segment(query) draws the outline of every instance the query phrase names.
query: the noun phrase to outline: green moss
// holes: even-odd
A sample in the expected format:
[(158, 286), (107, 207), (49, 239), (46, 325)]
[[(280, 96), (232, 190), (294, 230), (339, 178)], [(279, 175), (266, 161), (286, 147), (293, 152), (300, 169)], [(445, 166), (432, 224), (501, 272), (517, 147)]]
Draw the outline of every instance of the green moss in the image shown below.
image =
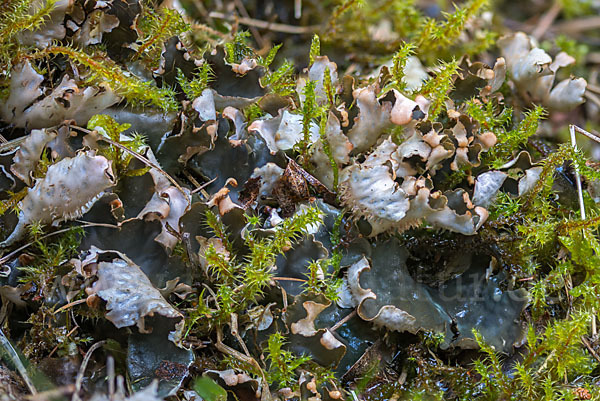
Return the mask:
[(268, 343), (266, 349), (266, 360), (270, 368), (267, 371), (267, 379), (270, 384), (277, 383), (280, 388), (293, 386), (297, 388), (296, 381), (296, 375), (295, 371), (303, 364), (310, 360), (310, 356), (304, 356), (296, 357), (289, 351), (283, 349), (285, 342), (285, 337), (280, 333), (275, 333), (269, 336)]
[(36, 295), (36, 300), (42, 300), (53, 298), (54, 282), (63, 263), (69, 260), (77, 255), (79, 245), (83, 235), (83, 229), (74, 227), (66, 232), (57, 236), (46, 238), (42, 237), (43, 232), (40, 225), (33, 223), (30, 227), (30, 233), (33, 238), (33, 246), (30, 251), (31, 261), (28, 265), (18, 268), (22, 271), (22, 275), (18, 281), (30, 284), (34, 286)]
[(238, 257), (227, 232), (227, 228), (215, 214), (209, 210), (206, 214), (206, 223), (221, 241), (226, 251), (218, 251), (214, 245), (210, 245), (204, 254), (208, 267), (208, 272), (214, 297), (215, 309), (209, 309), (205, 300), (201, 297), (198, 301), (198, 310), (190, 323), (197, 324), (200, 316), (211, 315), (210, 321), (204, 321), (203, 330), (211, 330), (218, 325), (228, 322), (233, 313), (241, 313), (260, 298), (269, 286), (274, 273), (272, 268), (275, 264), (276, 257), (284, 252), (292, 244), (307, 232), (309, 226), (319, 223), (321, 219), (321, 212), (314, 208), (308, 208), (283, 221), (280, 225), (275, 226), (273, 234), (265, 237), (252, 231), (253, 225), (251, 221), (248, 230), (245, 234), (244, 243), (248, 250), (248, 253)]
[(406, 84), (403, 80), (405, 75), (404, 71), (409, 57), (413, 55), (417, 46), (411, 43), (403, 43), (399, 49), (396, 53), (393, 58), (393, 63), (392, 67), (391, 72), (393, 79), (391, 85), (396, 89), (402, 92), (406, 91)]
[[(499, 168), (507, 162), (527, 143), (528, 139), (536, 133), (541, 119), (542, 119), (548, 114), (542, 106), (537, 106), (526, 113), (515, 129), (510, 130), (506, 130), (502, 128), (509, 117), (510, 112), (504, 112), (496, 118), (487, 113), (488, 117), (483, 119), (486, 125), (489, 125), (492, 130), (496, 135), (498, 143), (490, 151), (486, 156), (486, 163), (490, 164), (495, 168)], [(471, 112), (475, 111), (472, 108)]]
[(454, 76), (459, 70), (458, 62), (454, 60), (450, 62), (443, 62), (438, 66), (436, 75), (425, 82), (418, 92), (420, 94), (431, 100), (428, 116), (429, 120), (434, 121), (439, 114), (445, 109), (445, 101), (449, 98), (449, 94), (454, 86)]
[(10, 70), (14, 59), (18, 59), (21, 54), (26, 50), (18, 42), (17, 37), (21, 32), (35, 30), (42, 26), (45, 21), (47, 21), (56, 4), (56, 0), (48, 0), (40, 2), (40, 6), (32, 12), (30, 11), (31, 1), (27, 0), (5, 0), (0, 5), (0, 76)]
[(209, 63), (204, 63), (194, 75), (192, 79), (188, 80), (180, 69), (178, 69), (176, 78), (184, 93), (189, 100), (193, 100), (202, 95), (202, 92), (209, 87), (209, 83), (214, 80), (214, 74)]
[[(139, 152), (146, 146), (144, 137), (138, 134), (134, 134), (128, 139), (123, 139), (122, 132), (130, 128), (130, 124), (119, 124), (111, 117), (107, 115), (93, 115), (87, 125), (88, 129), (94, 130), (98, 131), (101, 135), (106, 137), (117, 143), (122, 145), (135, 152)], [(117, 178), (128, 176), (140, 176), (148, 172), (150, 168), (146, 166), (138, 169), (130, 169), (129, 166), (134, 157), (131, 153), (124, 152), (118, 147), (111, 144), (99, 149), (99, 153), (112, 162), (113, 170)]]
[(225, 44), (226, 56), (225, 58), (228, 63), (233, 64), (240, 64), (244, 59), (249, 58), (256, 58), (256, 54), (252, 48), (248, 44), (248, 40), (250, 36), (250, 33), (246, 31), (240, 31), (235, 35), (233, 40)]
[(67, 46), (56, 45), (47, 48), (39, 55), (61, 55), (66, 57), (73, 62), (86, 69), (88, 74), (87, 83), (92, 84), (108, 83), (113, 90), (119, 95), (124, 97), (130, 104), (141, 107), (151, 105), (166, 111), (178, 110), (178, 104), (174, 98), (174, 93), (171, 89), (165, 88), (158, 88), (153, 82), (143, 81), (134, 75), (126, 72), (120, 67), (104, 53), (100, 52), (94, 52), (89, 54), (84, 51)]
[(151, 68), (158, 68), (161, 56), (163, 44), (169, 39), (191, 29), (178, 11), (167, 7), (161, 7), (157, 9), (146, 1), (142, 1), (142, 11), (135, 21), (136, 22), (134, 26), (138, 34), (138, 39), (134, 46), (135, 53), (132, 60), (137, 60), (141, 59)]

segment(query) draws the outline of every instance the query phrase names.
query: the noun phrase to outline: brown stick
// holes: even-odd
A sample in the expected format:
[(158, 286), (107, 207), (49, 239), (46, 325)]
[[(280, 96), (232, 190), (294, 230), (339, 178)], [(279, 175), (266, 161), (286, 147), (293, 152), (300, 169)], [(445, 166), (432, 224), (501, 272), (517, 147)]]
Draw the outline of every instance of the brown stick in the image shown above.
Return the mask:
[(84, 299), (80, 299), (69, 303), (65, 305), (64, 305), (52, 313), (55, 315), (73, 306), (75, 306), (86, 302), (86, 301), (85, 297)]
[(600, 358), (586, 338), (583, 336), (581, 337), (582, 341), (588, 350), (597, 361), (600, 362)]
[(544, 35), (553, 23), (560, 12), (562, 7), (559, 2), (555, 2), (552, 6), (540, 19), (537, 25), (531, 34), (534, 37), (538, 40), (544, 36)]
[(570, 33), (572, 34), (590, 30), (600, 29), (600, 16), (595, 16), (591, 17), (581, 18), (567, 21), (561, 23), (555, 24), (552, 30), (563, 33)]
[[(265, 45), (265, 41), (258, 31), (255, 26), (250, 26), (250, 30), (258, 45), (261, 50)], [(246, 18), (250, 18), (250, 16), (247, 11), (241, 0), (234, 0), (235, 5), (238, 10), (242, 16), (242, 17)]]
[(86, 353), (83, 360), (76, 378), (75, 385), (75, 389), (73, 393), (71, 401), (77, 401), (81, 400), (79, 396), (79, 392), (81, 388), (85, 371), (85, 370), (94, 351), (102, 346), (106, 343), (106, 339), (101, 341), (97, 342), (90, 347)]
[(354, 310), (339, 321), (333, 326), (331, 327), (330, 331), (334, 332), (340, 327), (347, 322), (357, 314), (356, 309)]
[(209, 13), (209, 17), (219, 19), (224, 19), (230, 21), (238, 21), (241, 25), (251, 26), (272, 31), (293, 34), (299, 34), (299, 35), (312, 33), (320, 30), (321, 26), (317, 25), (305, 26), (296, 26), (278, 23), (264, 21), (256, 19), (250, 18), (230, 16), (220, 12), (213, 11)]

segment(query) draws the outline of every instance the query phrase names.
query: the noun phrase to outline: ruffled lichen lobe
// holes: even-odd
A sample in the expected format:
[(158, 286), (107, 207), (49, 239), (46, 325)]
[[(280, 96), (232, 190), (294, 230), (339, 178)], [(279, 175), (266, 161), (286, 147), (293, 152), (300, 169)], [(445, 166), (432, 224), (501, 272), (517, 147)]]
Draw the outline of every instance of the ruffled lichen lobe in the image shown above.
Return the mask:
[(96, 155), (92, 152), (83, 152), (72, 158), (66, 158), (48, 167), (45, 177), (37, 180), (33, 188), (29, 189), (26, 196), (19, 204), (19, 220), (13, 232), (0, 245), (6, 247), (21, 239), (26, 234), (26, 227), (32, 223), (36, 223), (57, 225), (62, 222), (78, 218), (88, 211), (97, 200), (101, 197), (105, 190), (113, 186), (115, 182), (110, 162), (104, 157)]

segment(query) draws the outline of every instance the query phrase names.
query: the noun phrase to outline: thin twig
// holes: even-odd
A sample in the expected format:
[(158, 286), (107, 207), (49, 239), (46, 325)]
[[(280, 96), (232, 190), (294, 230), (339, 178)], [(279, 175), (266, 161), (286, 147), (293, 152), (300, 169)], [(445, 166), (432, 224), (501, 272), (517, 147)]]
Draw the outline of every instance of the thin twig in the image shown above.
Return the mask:
[(581, 134), (596, 142), (600, 143), (600, 134), (595, 132), (588, 132), (588, 131), (581, 128), (573, 125), (573, 128), (576, 132)]
[[(264, 48), (265, 44), (265, 41), (258, 31), (255, 26), (250, 26), (250, 30), (256, 41), (260, 49)], [(250, 18), (250, 16), (247, 11), (241, 0), (234, 0), (236, 7), (240, 13), (244, 18)]]
[(578, 33), (583, 31), (600, 29), (600, 16), (595, 16), (591, 17), (581, 18), (569, 20), (561, 23), (556, 24), (552, 27), (552, 31), (564, 33), (568, 33), (573, 34)]
[[(52, 356), (57, 350), (61, 343), (58, 343), (51, 351), (48, 356), (48, 358), (52, 357)], [(79, 326), (76, 326), (68, 332), (66, 336), (66, 338), (69, 338), (78, 328), (79, 330)]]
[(261, 393), (261, 401), (271, 400), (271, 395), (269, 390), (268, 383), (266, 376), (263, 370), (256, 360), (249, 356), (245, 355), (238, 351), (226, 345), (222, 342), (223, 338), (223, 333), (221, 328), (217, 326), (217, 340), (215, 344), (216, 349), (221, 352), (236, 358), (241, 361), (251, 365), (258, 370), (262, 378)]
[[(50, 237), (56, 235), (64, 233), (77, 228), (84, 228), (98, 226), (108, 227), (115, 228), (120, 228), (117, 226), (112, 226), (107, 224), (99, 223), (90, 223), (77, 226), (73, 226), (50, 233), (43, 236), (37, 240), (42, 240)], [(14, 256), (25, 249), (29, 247), (35, 243), (35, 242), (30, 242), (20, 247), (6, 255), (0, 258), (0, 266), (2, 266), (7, 262)], [(2, 272), (1, 276), (5, 274), (10, 275), (10, 270), (7, 272)]]
[(354, 310), (339, 321), (333, 326), (330, 329), (331, 332), (334, 332), (340, 327), (351, 319), (357, 314), (356, 309)]
[[(586, 219), (585, 205), (584, 204), (583, 193), (581, 179), (579, 170), (576, 166), (575, 171), (575, 175), (579, 201), (581, 215), (581, 219), (584, 220)], [(596, 136), (574, 125), (570, 125), (569, 127), (571, 138), (571, 142), (573, 147), (576, 152), (577, 148), (575, 132), (579, 132), (588, 137), (598, 141), (600, 138), (594, 138)], [(592, 322), (591, 320), (592, 332), (593, 338), (596, 338), (597, 334), (596, 317), (596, 312), (594, 308), (592, 308)]]
[(108, 342), (105, 340), (101, 341), (97, 342), (90, 347), (86, 353), (83, 360), (76, 378), (75, 385), (75, 389), (71, 401), (77, 401), (81, 400), (79, 396), (79, 392), (81, 388), (85, 371), (93, 352)]
[(192, 2), (194, 5), (196, 9), (202, 16), (206, 17), (208, 13), (201, 0), (192, 0)]
[(586, 57), (585, 61), (589, 64), (600, 64), (600, 52), (589, 52)]
[(273, 280), (280, 281), (287, 281), (304, 282), (308, 281), (303, 279), (298, 278), (282, 277), (272, 277)]
[(231, 16), (220, 12), (213, 11), (209, 13), (209, 17), (219, 19), (224, 19), (230, 21), (236, 21), (243, 25), (256, 27), (262, 29), (291, 34), (299, 34), (299, 35), (312, 33), (320, 30), (321, 26), (317, 25), (305, 26), (296, 26), (259, 20), (257, 19)]
[(544, 35), (553, 23), (560, 12), (562, 8), (560, 2), (556, 1), (548, 11), (540, 18), (538, 23), (535, 28), (532, 32), (531, 35), (538, 40), (544, 36)]
[[(575, 171), (576, 185), (577, 187), (579, 202), (581, 217), (582, 221), (586, 219), (585, 207), (584, 203), (580, 172), (576, 166)], [(577, 146), (575, 132), (575, 126), (570, 124), (569, 128), (571, 139), (571, 144), (574, 150), (577, 151)]]
[[(187, 195), (183, 188), (179, 185), (175, 179), (174, 179), (159, 166), (152, 163), (149, 159), (119, 143), (112, 140), (111, 139), (101, 135), (99, 135), (97, 139), (108, 143), (130, 154), (134, 157), (141, 161), (148, 166), (157, 170), (171, 182), (182, 194)], [(77, 126), (71, 126), (71, 128), (76, 129), (84, 133), (93, 134), (97, 132)]]
[(87, 227), (91, 226), (98, 227), (115, 228), (116, 229), (120, 228), (120, 226), (112, 224), (106, 223), (99, 223), (86, 221), (84, 220), (77, 219), (73, 221), (77, 222), (82, 223), (81, 227), (85, 226)]
[(296, 19), (300, 19), (302, 16), (302, 0), (295, 0), (294, 3), (294, 15)]
[(74, 391), (75, 387), (72, 383), (67, 385), (61, 386), (54, 389), (49, 390), (37, 393), (38, 394), (26, 396), (25, 399), (29, 401), (45, 401), (57, 399), (63, 399), (60, 397), (67, 394), (71, 394)]
[(106, 367), (108, 387), (108, 391), (109, 399), (112, 401), (114, 397), (115, 389), (115, 366), (114, 359), (111, 354), (107, 356)]
[(588, 340), (584, 337), (586, 336), (582, 336), (581, 338), (584, 344), (588, 350), (597, 361), (600, 362), (600, 356), (598, 356), (598, 355), (592, 347)]
[(25, 136), (14, 139), (1, 144), (0, 147), (0, 154), (5, 154), (9, 153), (19, 147), (25, 140), (28, 136), (26, 134)]
[(593, 102), (596, 106), (600, 107), (600, 99), (596, 94), (589, 91), (586, 91), (584, 95), (585, 98)]
[(251, 356), (247, 347), (245, 343), (241, 337), (239, 333), (238, 321), (238, 317), (236, 313), (232, 313), (231, 316), (231, 334), (235, 337), (247, 356), (251, 358)]
[(53, 315), (55, 315), (69, 308), (86, 302), (88, 300), (84, 298), (69, 303), (65, 305), (64, 305), (55, 311), (54, 310)]
[(191, 194), (194, 194), (204, 189), (211, 184), (216, 181), (218, 177), (215, 177), (215, 178), (199, 186), (192, 191), (191, 190)]
[(592, 83), (588, 83), (586, 87), (586, 90), (589, 91), (596, 92), (594, 93), (600, 94), (600, 86)]

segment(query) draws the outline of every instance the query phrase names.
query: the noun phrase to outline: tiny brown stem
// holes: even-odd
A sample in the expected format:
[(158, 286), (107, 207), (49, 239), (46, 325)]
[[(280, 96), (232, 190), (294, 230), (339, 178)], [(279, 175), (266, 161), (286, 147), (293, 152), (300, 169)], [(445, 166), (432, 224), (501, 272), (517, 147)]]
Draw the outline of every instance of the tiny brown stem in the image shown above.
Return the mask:
[(83, 360), (76, 378), (75, 385), (75, 389), (73, 393), (71, 401), (78, 401), (82, 399), (79, 396), (79, 392), (80, 392), (83, 381), (84, 374), (90, 359), (94, 351), (107, 343), (106, 339), (101, 341), (97, 342), (90, 347), (86, 353)]
[(582, 341), (592, 356), (599, 362), (600, 362), (600, 357), (592, 347), (588, 340), (584, 337), (586, 336), (583, 336), (581, 337)]
[(340, 327), (351, 319), (357, 314), (356, 309), (354, 310), (339, 321), (333, 326), (330, 329), (331, 332), (334, 332)]
[(81, 304), (86, 302), (86, 299), (84, 298), (69, 303), (65, 305), (64, 305), (52, 313), (55, 315), (68, 309), (71, 307)]
[(304, 26), (296, 26), (278, 23), (269, 22), (251, 18), (230, 16), (220, 12), (213, 11), (209, 13), (209, 17), (217, 19), (224, 19), (230, 21), (236, 21), (243, 25), (256, 27), (262, 29), (291, 34), (307, 34), (316, 32), (322, 27), (318, 25)]

